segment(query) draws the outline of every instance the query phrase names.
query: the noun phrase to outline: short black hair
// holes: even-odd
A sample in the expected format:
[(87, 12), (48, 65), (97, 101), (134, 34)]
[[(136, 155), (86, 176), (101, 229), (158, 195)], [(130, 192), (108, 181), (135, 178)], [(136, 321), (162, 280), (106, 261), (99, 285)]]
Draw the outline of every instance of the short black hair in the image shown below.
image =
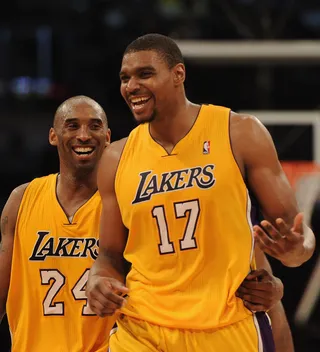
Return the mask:
[(184, 64), (184, 60), (181, 52), (178, 46), (175, 41), (167, 36), (155, 33), (151, 33), (139, 37), (130, 43), (125, 50), (123, 56), (129, 53), (141, 51), (155, 51), (162, 56), (168, 65), (169, 69), (180, 63)]

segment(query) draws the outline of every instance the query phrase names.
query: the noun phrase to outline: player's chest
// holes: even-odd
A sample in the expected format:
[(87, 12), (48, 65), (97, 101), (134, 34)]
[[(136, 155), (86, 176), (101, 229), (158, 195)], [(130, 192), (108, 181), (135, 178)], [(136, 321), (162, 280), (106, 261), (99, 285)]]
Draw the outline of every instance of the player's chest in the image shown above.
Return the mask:
[(125, 206), (131, 207), (132, 205), (137, 206), (148, 203), (149, 208), (153, 203), (157, 204), (169, 201), (178, 201), (181, 199), (203, 198), (204, 201), (216, 196), (220, 198), (227, 189), (229, 185), (233, 183), (238, 176), (234, 164), (222, 156), (216, 154), (206, 155), (199, 155), (192, 153), (189, 155), (184, 153), (179, 155), (172, 155), (164, 157), (157, 157), (147, 160), (143, 158), (137, 158), (126, 165), (120, 177), (117, 194), (120, 207)]

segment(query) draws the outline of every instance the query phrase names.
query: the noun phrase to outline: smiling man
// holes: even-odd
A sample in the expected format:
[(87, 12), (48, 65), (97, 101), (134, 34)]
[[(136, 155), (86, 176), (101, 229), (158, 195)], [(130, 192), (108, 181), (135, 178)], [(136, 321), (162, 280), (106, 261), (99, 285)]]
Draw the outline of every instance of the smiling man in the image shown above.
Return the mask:
[(56, 111), (53, 127), (49, 133), (50, 144), (57, 147), (60, 164), (60, 173), (35, 179), (29, 183), (17, 187), (11, 194), (3, 210), (1, 220), (1, 230), (2, 238), (0, 254), (0, 319), (7, 312), (12, 339), (12, 352), (30, 351), (34, 352), (53, 351), (83, 352), (94, 351), (106, 351), (108, 343), (108, 333), (114, 322), (113, 318), (99, 319), (88, 306), (85, 294), (85, 288), (90, 268), (98, 253), (98, 232), (101, 207), (101, 200), (97, 190), (97, 165), (103, 151), (110, 141), (110, 133), (105, 112), (97, 102), (85, 96), (77, 96), (67, 100)]
[[(139, 126), (132, 131), (127, 139), (113, 143), (103, 154), (98, 173), (98, 186), (102, 201), (99, 254), (90, 272), (87, 289), (90, 307), (100, 316), (111, 315), (121, 308), (117, 331), (110, 339), (110, 352), (182, 351), (231, 352), (272, 352), (273, 344), (264, 343), (272, 338), (272, 331), (265, 314), (258, 315), (248, 310), (235, 293), (253, 266), (254, 237), (261, 248), (288, 266), (297, 266), (309, 259), (315, 249), (314, 233), (303, 224), (303, 216), (299, 212), (295, 198), (280, 165), (273, 142), (267, 130), (255, 117), (235, 113), (225, 107), (193, 103), (187, 99), (184, 86), (186, 71), (181, 53), (174, 40), (159, 34), (146, 34), (130, 43), (124, 53), (120, 72), (121, 92)], [(248, 189), (252, 190), (266, 219), (253, 233), (250, 218), (251, 206)], [(125, 260), (132, 265), (126, 276)]]

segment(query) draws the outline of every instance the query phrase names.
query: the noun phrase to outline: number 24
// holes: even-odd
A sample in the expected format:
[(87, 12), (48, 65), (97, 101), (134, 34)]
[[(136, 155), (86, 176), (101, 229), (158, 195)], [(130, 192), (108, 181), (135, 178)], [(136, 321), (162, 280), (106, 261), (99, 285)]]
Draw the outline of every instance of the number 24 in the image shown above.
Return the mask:
[[(46, 295), (43, 301), (43, 312), (45, 316), (60, 315), (64, 315), (64, 302), (53, 302), (56, 296), (65, 283), (66, 278), (59, 270), (55, 269), (40, 269), (41, 285), (50, 285), (52, 280), (53, 282)], [(72, 289), (71, 292), (75, 300), (83, 300), (86, 302), (82, 310), (82, 315), (95, 315), (88, 305), (87, 298), (85, 294), (85, 286), (87, 282), (89, 274), (90, 269), (86, 269), (84, 273), (80, 277)]]

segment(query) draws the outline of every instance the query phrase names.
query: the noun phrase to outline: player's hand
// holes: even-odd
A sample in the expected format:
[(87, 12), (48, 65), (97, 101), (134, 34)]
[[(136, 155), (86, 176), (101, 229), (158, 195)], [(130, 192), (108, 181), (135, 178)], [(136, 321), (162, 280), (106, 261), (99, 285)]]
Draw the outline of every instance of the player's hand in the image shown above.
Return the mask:
[(282, 299), (283, 295), (283, 285), (280, 279), (277, 278), (264, 269), (252, 271), (245, 279), (237, 291), (236, 296), (240, 298), (244, 301), (244, 305), (250, 310), (255, 312), (260, 311), (267, 311), (274, 307), (274, 305)]
[(124, 286), (121, 282), (113, 278), (103, 277), (97, 275), (93, 275), (88, 281), (86, 289), (86, 293), (88, 301), (90, 307), (94, 313), (101, 317), (112, 316), (115, 312), (121, 308), (126, 304), (126, 299), (120, 295), (126, 294), (129, 292), (128, 288)]
[(276, 219), (276, 224), (274, 227), (269, 221), (263, 220), (259, 226), (257, 225), (253, 227), (254, 233), (255, 241), (262, 251), (279, 260), (285, 265), (291, 266), (295, 259), (300, 257), (304, 252), (303, 213), (298, 213), (295, 218), (293, 227), (291, 227), (281, 218)]

